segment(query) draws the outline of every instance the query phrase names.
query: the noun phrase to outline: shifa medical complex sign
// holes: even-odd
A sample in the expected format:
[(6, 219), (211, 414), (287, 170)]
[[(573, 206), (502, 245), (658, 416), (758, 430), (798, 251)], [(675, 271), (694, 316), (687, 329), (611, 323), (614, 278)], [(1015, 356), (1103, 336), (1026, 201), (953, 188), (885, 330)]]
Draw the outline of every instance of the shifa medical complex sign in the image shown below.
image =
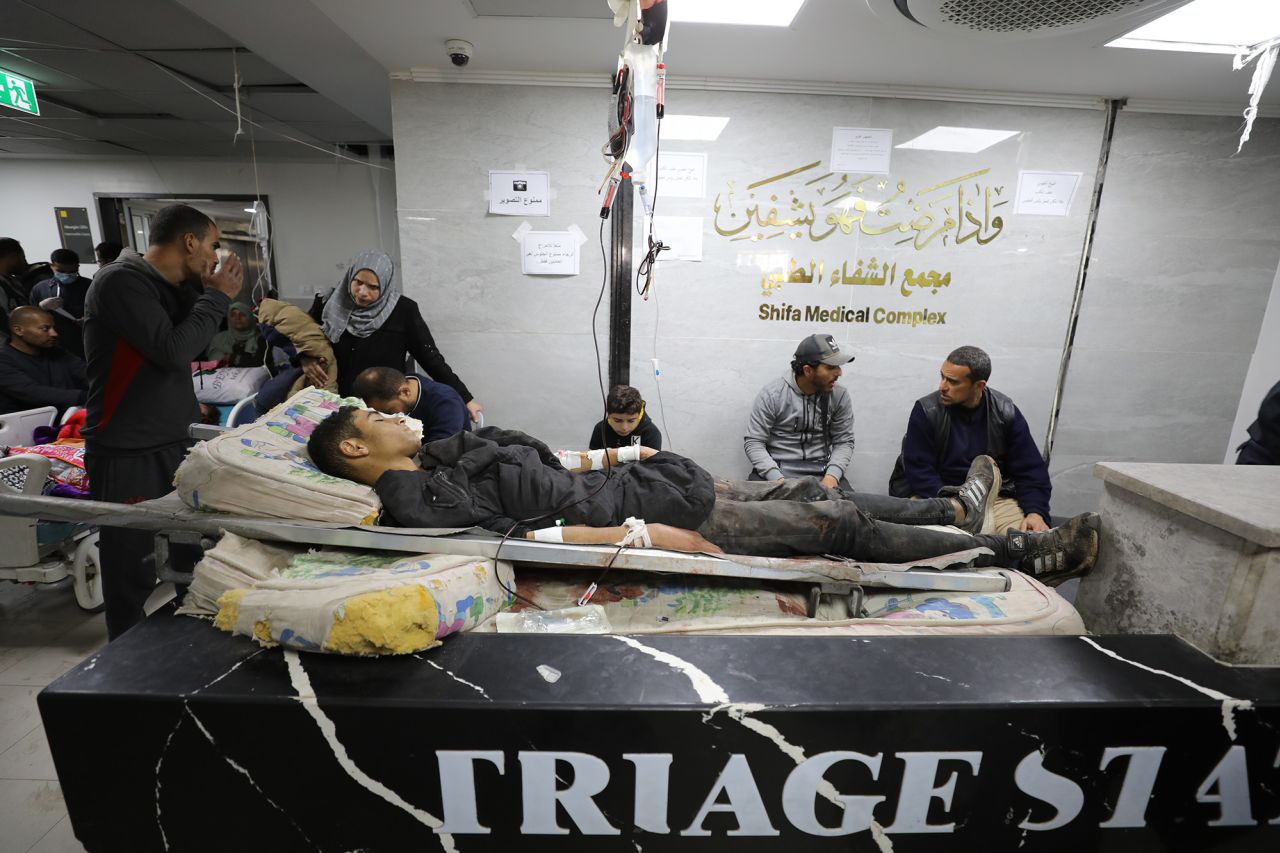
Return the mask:
[[(734, 180), (712, 202), (713, 227), (717, 236), (742, 245), (760, 271), (758, 320), (787, 323), (852, 323), (916, 327), (947, 324), (946, 297), (964, 285), (943, 260), (947, 253), (966, 244), (979, 248), (997, 240), (1005, 230), (1005, 206), (1013, 199), (1004, 182), (994, 181), (987, 167), (916, 187), (887, 176), (824, 173), (820, 160), (748, 183), (741, 191)], [(848, 255), (849, 236), (853, 246), (877, 246)]]

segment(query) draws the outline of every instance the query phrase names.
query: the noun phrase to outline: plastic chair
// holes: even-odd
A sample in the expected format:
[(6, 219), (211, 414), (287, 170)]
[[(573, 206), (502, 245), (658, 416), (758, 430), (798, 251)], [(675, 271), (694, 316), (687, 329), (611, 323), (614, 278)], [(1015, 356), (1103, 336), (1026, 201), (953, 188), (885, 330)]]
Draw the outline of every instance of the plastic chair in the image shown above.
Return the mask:
[(0, 415), (0, 446), (25, 446), (31, 443), (35, 428), (41, 426), (52, 426), (57, 418), (57, 409), (51, 405), (39, 408)]

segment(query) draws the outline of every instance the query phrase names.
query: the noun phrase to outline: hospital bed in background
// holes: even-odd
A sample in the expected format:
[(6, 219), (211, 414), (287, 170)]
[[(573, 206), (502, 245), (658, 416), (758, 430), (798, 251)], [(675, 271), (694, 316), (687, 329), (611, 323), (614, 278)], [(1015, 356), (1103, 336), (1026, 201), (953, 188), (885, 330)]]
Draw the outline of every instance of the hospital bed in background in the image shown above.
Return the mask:
[[(76, 521), (37, 520), (31, 517), (11, 516), (0, 514), (0, 579), (28, 583), (55, 583), (71, 576), (77, 605), (88, 612), (99, 612), (104, 606), (98, 567), (98, 532), (92, 524)], [(53, 464), (49, 457), (23, 453), (0, 458), (0, 494), (19, 498), (40, 496)], [(30, 446), (36, 428), (66, 422), (79, 408), (68, 408), (59, 420), (56, 407), (47, 406), (0, 416), (0, 447)]]

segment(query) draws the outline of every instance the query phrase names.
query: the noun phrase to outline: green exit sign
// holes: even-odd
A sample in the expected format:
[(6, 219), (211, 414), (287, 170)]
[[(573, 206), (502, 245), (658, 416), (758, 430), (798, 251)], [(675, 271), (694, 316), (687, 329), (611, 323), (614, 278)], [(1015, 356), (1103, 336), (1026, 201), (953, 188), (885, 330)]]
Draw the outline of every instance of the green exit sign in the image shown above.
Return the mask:
[(30, 80), (0, 68), (0, 106), (4, 106), (38, 116), (39, 110), (36, 98), (34, 83)]

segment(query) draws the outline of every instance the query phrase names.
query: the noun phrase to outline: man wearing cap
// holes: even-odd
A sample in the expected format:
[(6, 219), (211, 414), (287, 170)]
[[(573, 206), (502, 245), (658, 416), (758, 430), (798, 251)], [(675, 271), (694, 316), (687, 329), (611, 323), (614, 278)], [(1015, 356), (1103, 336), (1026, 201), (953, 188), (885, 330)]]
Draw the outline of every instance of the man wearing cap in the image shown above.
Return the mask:
[(986, 454), (995, 459), (1004, 477), (994, 508), (995, 532), (1004, 532), (1010, 528), (1025, 532), (1039, 532), (1049, 529), (1051, 485), (1047, 466), (1018, 407), (1006, 396), (987, 385), (992, 369), (989, 355), (975, 346), (962, 346), (950, 352), (941, 368), (938, 389), (916, 402), (910, 415), (900, 455), (890, 480), (889, 493), (895, 497), (945, 497), (966, 478), (969, 466), (976, 457)]
[(842, 366), (855, 358), (849, 348), (836, 342), (831, 335), (813, 334), (801, 341), (794, 354), (790, 373), (771, 381), (758, 394), (749, 417), (743, 448), (752, 466), (750, 480), (777, 480), (790, 477), (815, 476), (826, 486), (849, 488), (846, 475), (854, 449), (853, 416), (851, 401), (847, 389), (836, 384), (842, 373)]

